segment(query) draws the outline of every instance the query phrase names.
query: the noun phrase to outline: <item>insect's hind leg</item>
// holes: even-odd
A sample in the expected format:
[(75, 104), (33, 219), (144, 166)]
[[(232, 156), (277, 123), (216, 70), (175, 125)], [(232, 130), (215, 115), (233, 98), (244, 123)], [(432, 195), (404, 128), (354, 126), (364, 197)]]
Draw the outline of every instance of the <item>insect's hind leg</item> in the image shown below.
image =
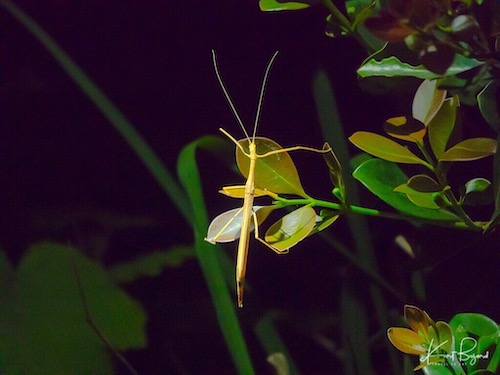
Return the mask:
[(252, 216), (254, 221), (254, 236), (256, 240), (257, 240), (276, 253), (280, 255), (283, 254), (287, 254), (289, 251), (289, 249), (281, 250), (266, 242), (266, 241), (259, 237), (258, 223), (257, 218), (256, 212), (254, 211)]

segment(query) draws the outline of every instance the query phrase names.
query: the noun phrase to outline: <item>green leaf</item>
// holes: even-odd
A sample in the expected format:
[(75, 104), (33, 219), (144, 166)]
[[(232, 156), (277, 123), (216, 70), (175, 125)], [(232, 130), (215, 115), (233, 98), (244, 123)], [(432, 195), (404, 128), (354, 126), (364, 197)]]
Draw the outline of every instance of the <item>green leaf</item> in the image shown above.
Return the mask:
[(459, 104), (459, 100), (457, 96), (455, 96), (445, 101), (437, 113), (427, 126), (429, 141), (432, 150), (437, 159), (441, 157), (445, 151), (450, 137), (453, 131), (455, 125), (457, 109)]
[(411, 152), (408, 148), (397, 143), (387, 138), (374, 133), (360, 131), (353, 134), (349, 139), (353, 144), (362, 150), (372, 155), (388, 161), (409, 164), (414, 164), (429, 165), (424, 161)]
[(274, 247), (281, 251), (285, 251), (298, 243), (308, 236), (314, 227), (316, 220), (316, 214), (313, 208), (309, 206), (303, 206), (284, 216), (270, 227), (265, 234), (265, 241)]
[[(495, 354), (488, 353), (493, 348), (497, 349), (500, 342), (500, 329), (497, 323), (490, 318), (484, 315), (476, 313), (461, 313), (454, 316), (451, 320), (449, 324), (452, 330), (455, 341), (455, 350), (459, 353), (464, 352), (470, 355), (487, 355), (493, 363)], [(467, 367), (467, 373), (471, 373), (478, 368), (481, 361), (473, 361), (468, 357), (463, 360)], [(490, 368), (491, 363), (487, 366)]]
[[(262, 158), (257, 158), (255, 170), (255, 187), (264, 190), (268, 190), (278, 194), (292, 194), (304, 197), (308, 196), (304, 191), (296, 168), (288, 152), (281, 152)], [(264, 154), (271, 151), (283, 149), (280, 145), (269, 138), (257, 137), (255, 139), (257, 154)], [(236, 157), (238, 168), (245, 178), (248, 178), (250, 164), (250, 160), (237, 146), (236, 151)], [(245, 139), (238, 141), (247, 152), (248, 150), (249, 141)]]
[(369, 160), (373, 159), (373, 157), (366, 153), (362, 152), (352, 157), (349, 164), (350, 164), (350, 166), (351, 170), (355, 170), (357, 168), (366, 161)]
[(224, 148), (227, 142), (223, 142), (221, 138), (211, 137), (201, 137), (187, 145), (183, 148), (179, 156), (177, 166), (177, 173), (189, 199), (190, 206), (194, 208), (193, 215), (190, 219), (193, 225), (195, 240), (195, 251), (205, 278), (205, 282), (211, 296), (220, 329), (238, 374), (255, 373), (250, 357), (236, 314), (233, 299), (228, 287), (226, 268), (222, 266), (226, 263), (223, 251), (213, 251), (212, 245), (203, 240), (209, 224), (202, 189), (201, 181), (196, 158), (197, 149), (201, 148), (214, 152)]
[(480, 159), (495, 154), (497, 147), (497, 141), (489, 138), (471, 138), (458, 143), (446, 151), (439, 159), (439, 161), (468, 161)]
[(163, 251), (156, 251), (140, 257), (131, 261), (114, 266), (108, 270), (111, 277), (118, 283), (130, 283), (142, 277), (153, 277), (158, 276), (167, 268), (177, 268), (181, 266), (187, 261), (192, 259), (195, 257), (194, 248), (187, 246), (179, 246)]
[[(207, 234), (206, 241), (213, 244), (218, 243), (225, 243), (234, 241), (240, 237), (242, 224), (243, 212), (242, 207), (229, 210), (222, 213), (213, 219), (208, 229)], [(258, 225), (262, 224), (264, 221), (276, 207), (274, 206), (253, 206), (253, 209), (256, 213)], [(254, 231), (255, 227), (253, 217), (250, 224), (250, 231)]]
[(437, 88), (437, 80), (431, 80), (425, 79), (419, 86), (414, 97), (412, 105), (412, 114), (413, 118), (418, 120), (427, 126), (429, 123), (439, 111), (446, 97), (446, 90), (441, 90)]
[(408, 178), (400, 168), (396, 164), (379, 159), (369, 159), (363, 163), (353, 172), (353, 176), (373, 193), (386, 203), (403, 213), (410, 216), (414, 216), (426, 219), (436, 220), (455, 221), (459, 220), (455, 215), (448, 211), (443, 209), (435, 210), (416, 206), (403, 194), (398, 193), (393, 190), (398, 186), (407, 182)]
[(351, 19), (353, 19), (352, 26), (354, 29), (359, 25), (363, 24), (366, 19), (372, 15), (376, 5), (376, 0), (361, 0), (363, 1), (355, 0), (351, 0), (346, 2), (346, 10)]
[(477, 100), (480, 111), (483, 117), (494, 130), (498, 132), (500, 128), (500, 79), (490, 81), (478, 95)]
[[(439, 78), (440, 76), (426, 69), (423, 65), (413, 66), (407, 63), (401, 62), (397, 57), (391, 56), (378, 61), (374, 59), (370, 59), (359, 68), (356, 72), (363, 78), (377, 76), (391, 77), (404, 76), (411, 76), (423, 79), (432, 79)], [(457, 54), (453, 63), (446, 71), (446, 76), (452, 76), (467, 71), (483, 64), (483, 62)]]
[(476, 206), (477, 205), (482, 205), (491, 203), (493, 200), (493, 190), (492, 185), (490, 181), (484, 178), (474, 178), (465, 183), (465, 193), (463, 201), (464, 204)]
[(290, 1), (267, 0), (266, 0), (259, 0), (259, 6), (261, 11), (274, 11), (295, 10), (299, 10), (307, 8), (320, 2), (317, 0), (307, 0), (290, 2)]
[(340, 216), (340, 215), (341, 214), (336, 211), (329, 210), (323, 209), (320, 213), (319, 217), (316, 218), (317, 220), (312, 231), (311, 231), (309, 235), (312, 235), (317, 233), (327, 228), (333, 224)]
[(413, 189), (405, 183), (398, 186), (394, 189), (395, 192), (402, 193), (406, 194), (407, 198), (413, 203), (417, 206), (432, 209), (439, 209), (441, 206), (437, 205), (434, 199), (434, 194), (436, 193), (430, 192), (423, 192), (417, 191)]
[(450, 320), (449, 324), (452, 329), (454, 335), (458, 334), (461, 332), (467, 332), (479, 337), (483, 336), (487, 336), (494, 335), (500, 333), (500, 329), (497, 323), (492, 319), (482, 314), (476, 313), (458, 313)]
[(117, 350), (146, 347), (145, 331), (146, 315), (138, 303), (133, 300), (115, 285), (102, 267), (74, 249), (46, 241), (32, 246), (21, 261), (16, 272), (16, 278), (9, 283), (0, 286), (0, 351), (3, 356), (3, 369), (10, 374), (20, 373), (45, 375), (60, 374), (72, 375), (98, 373), (111, 373), (111, 363), (108, 353), (108, 349), (86, 322), (84, 314), (84, 304), (77, 281), (79, 279), (92, 320), (99, 330)]
[(415, 143), (421, 144), (423, 143), (423, 139), (427, 131), (425, 125), (420, 121), (414, 118), (409, 117), (405, 116), (398, 116), (400, 117), (389, 118), (384, 124), (384, 131), (389, 135), (395, 138)]

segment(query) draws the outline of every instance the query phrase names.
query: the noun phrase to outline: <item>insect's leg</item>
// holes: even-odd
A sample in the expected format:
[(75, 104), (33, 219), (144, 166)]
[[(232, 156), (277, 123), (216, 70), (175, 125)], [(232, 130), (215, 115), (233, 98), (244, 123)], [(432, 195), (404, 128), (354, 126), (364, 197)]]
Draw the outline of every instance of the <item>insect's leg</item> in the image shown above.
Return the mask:
[(253, 212), (254, 228), (254, 236), (256, 240), (257, 240), (272, 250), (276, 253), (281, 255), (282, 254), (287, 254), (289, 251), (289, 249), (282, 250), (278, 249), (259, 237), (259, 234), (258, 225), (256, 212)]
[(243, 209), (243, 207), (241, 207), (233, 216), (222, 228), (213, 238), (212, 240), (208, 240), (206, 237), (205, 240), (206, 241), (212, 244), (216, 244), (218, 236), (219, 238), (220, 236), (242, 211)]
[(257, 157), (262, 158), (272, 155), (281, 153), (286, 152), (300, 150), (309, 151), (319, 153), (327, 153), (333, 150), (330, 148), (324, 149), (320, 149), (304, 146), (294, 146), (292, 147), (284, 148), (267, 152), (267, 153), (262, 154), (258, 154)]

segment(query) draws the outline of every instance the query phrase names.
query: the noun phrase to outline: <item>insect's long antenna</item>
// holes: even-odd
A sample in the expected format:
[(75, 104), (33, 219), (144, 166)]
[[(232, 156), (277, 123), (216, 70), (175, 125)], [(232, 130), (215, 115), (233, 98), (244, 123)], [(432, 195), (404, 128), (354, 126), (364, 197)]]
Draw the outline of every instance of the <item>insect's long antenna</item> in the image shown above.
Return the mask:
[(235, 116), (247, 139), (250, 141), (250, 138), (238, 113), (225, 86), (219, 71), (217, 63), (215, 50), (212, 50), (213, 63), (216, 75), (223, 92), (233, 112), (234, 116)]
[(261, 111), (262, 104), (269, 73), (272, 65), (279, 52), (280, 51), (276, 51), (272, 56), (268, 64), (264, 75), (260, 92), (259, 99), (257, 107), (256, 116), (254, 124), (254, 128), (252, 138), (252, 140), (255, 140), (255, 138), (257, 130), (257, 126), (258, 124)]

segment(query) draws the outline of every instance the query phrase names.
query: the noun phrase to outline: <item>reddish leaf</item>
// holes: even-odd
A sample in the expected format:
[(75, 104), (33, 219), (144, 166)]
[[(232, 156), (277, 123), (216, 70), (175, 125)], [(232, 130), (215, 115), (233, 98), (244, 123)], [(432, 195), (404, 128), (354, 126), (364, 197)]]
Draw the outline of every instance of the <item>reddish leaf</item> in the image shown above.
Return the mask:
[(415, 143), (421, 144), (423, 143), (423, 139), (427, 131), (425, 125), (421, 122), (413, 118), (406, 116), (398, 116), (400, 117), (389, 118), (384, 124), (384, 131), (389, 135), (396, 138), (408, 141)]

